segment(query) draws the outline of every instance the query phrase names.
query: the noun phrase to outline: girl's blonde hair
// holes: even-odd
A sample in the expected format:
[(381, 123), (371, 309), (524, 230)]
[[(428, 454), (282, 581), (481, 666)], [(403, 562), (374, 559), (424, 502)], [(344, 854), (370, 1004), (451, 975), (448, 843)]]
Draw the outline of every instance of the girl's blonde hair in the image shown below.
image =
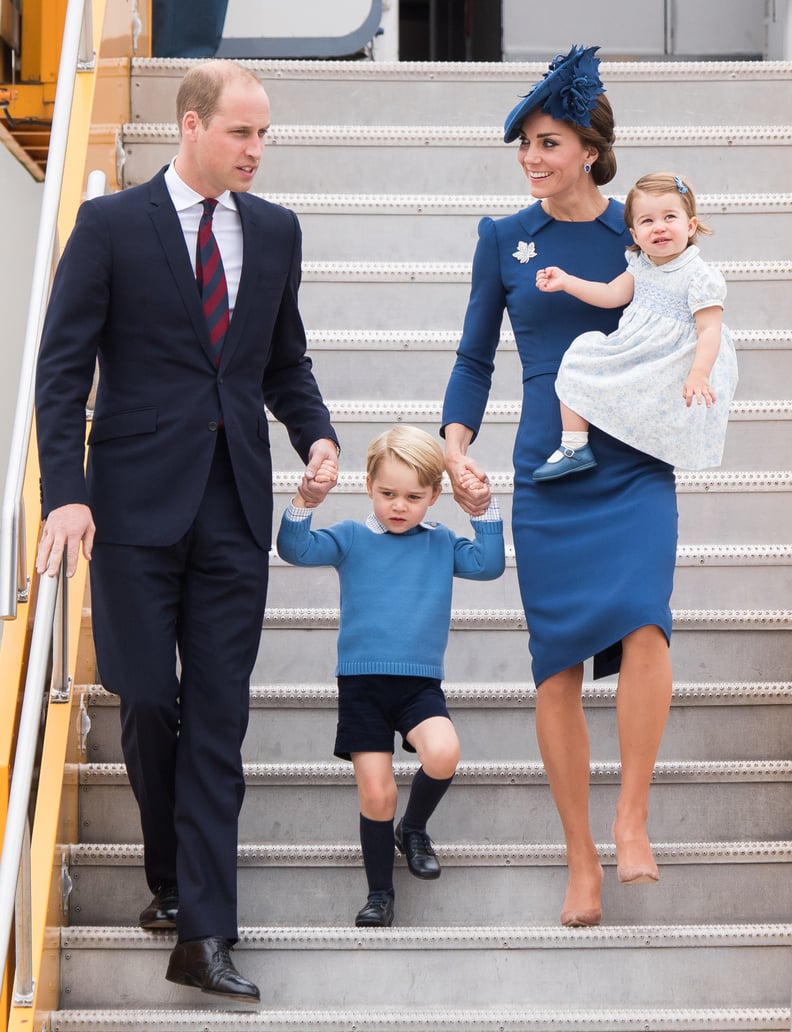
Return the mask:
[(426, 432), (416, 427), (406, 425), (392, 428), (378, 436), (368, 447), (366, 468), (368, 477), (373, 480), (380, 465), (386, 458), (394, 458), (404, 463), (415, 473), (421, 485), (435, 490), (441, 486), (445, 465), (443, 452), (439, 444)]
[[(687, 180), (670, 172), (657, 172), (644, 175), (635, 184), (626, 196), (624, 211), (624, 220), (629, 229), (634, 227), (634, 208), (637, 194), (641, 193), (655, 195), (676, 194), (680, 197), (689, 218), (697, 218), (697, 227), (688, 241), (687, 247), (696, 242), (699, 235), (711, 235), (712, 230), (698, 219), (695, 196), (692, 188)], [(640, 251), (638, 244), (632, 244), (627, 250)]]

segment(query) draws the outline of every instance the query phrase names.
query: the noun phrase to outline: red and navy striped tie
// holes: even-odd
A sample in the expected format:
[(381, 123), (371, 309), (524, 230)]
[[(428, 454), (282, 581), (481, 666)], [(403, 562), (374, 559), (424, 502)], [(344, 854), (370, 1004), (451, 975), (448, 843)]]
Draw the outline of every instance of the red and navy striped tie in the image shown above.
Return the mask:
[(217, 242), (212, 230), (212, 219), (217, 203), (217, 199), (203, 199), (204, 212), (199, 223), (196, 257), (196, 278), (210, 337), (211, 350), (216, 366), (220, 363), (224, 340), (229, 323), (229, 309), (227, 283)]

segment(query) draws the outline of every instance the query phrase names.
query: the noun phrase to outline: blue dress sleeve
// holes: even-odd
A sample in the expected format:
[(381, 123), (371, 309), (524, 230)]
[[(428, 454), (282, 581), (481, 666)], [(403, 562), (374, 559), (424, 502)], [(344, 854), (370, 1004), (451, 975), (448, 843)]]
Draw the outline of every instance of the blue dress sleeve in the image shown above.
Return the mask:
[(459, 423), (468, 427), (476, 434), (482, 422), (491, 386), (495, 354), (499, 341), (506, 299), (500, 268), (499, 251), (494, 220), (490, 218), (483, 218), (478, 226), (479, 238), (473, 260), (471, 290), (456, 360), (446, 391), (442, 416), (442, 426), (452, 423)]

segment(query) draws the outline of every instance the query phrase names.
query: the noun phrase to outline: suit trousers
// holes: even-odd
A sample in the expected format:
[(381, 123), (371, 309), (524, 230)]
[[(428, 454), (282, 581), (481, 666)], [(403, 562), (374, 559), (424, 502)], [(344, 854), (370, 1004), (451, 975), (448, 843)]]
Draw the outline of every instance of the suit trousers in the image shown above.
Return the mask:
[(220, 431), (206, 488), (192, 526), (183, 539), (162, 548), (96, 542), (90, 567), (94, 634), (99, 676), (107, 690), (120, 696), (122, 747), (129, 778), (140, 810), (146, 879), (152, 891), (163, 882), (176, 882), (179, 894), (178, 936), (181, 942), (214, 934), (237, 941), (237, 866), (238, 820), (244, 794), (241, 746), (248, 723), (250, 678), (259, 647), (267, 590), (268, 554), (255, 543), (240, 504), (224, 434)]

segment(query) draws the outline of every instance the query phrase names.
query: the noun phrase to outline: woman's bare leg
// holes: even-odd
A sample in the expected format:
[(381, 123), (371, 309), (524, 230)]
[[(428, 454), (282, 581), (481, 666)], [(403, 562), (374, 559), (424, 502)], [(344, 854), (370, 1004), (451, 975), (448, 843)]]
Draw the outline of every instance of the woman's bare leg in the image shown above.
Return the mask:
[(601, 917), (601, 902), (602, 870), (589, 826), (589, 737), (582, 702), (582, 664), (547, 678), (538, 688), (536, 718), (538, 743), (564, 833), (569, 876), (561, 918), (562, 924), (598, 924)]
[(617, 692), (617, 721), (621, 756), (622, 778), (613, 831), (616, 846), (619, 878), (628, 883), (657, 880), (658, 874), (646, 829), (648, 813), (648, 795), (655, 763), (671, 702), (672, 674), (668, 644), (664, 634), (656, 625), (641, 627), (623, 640), (623, 654)]

